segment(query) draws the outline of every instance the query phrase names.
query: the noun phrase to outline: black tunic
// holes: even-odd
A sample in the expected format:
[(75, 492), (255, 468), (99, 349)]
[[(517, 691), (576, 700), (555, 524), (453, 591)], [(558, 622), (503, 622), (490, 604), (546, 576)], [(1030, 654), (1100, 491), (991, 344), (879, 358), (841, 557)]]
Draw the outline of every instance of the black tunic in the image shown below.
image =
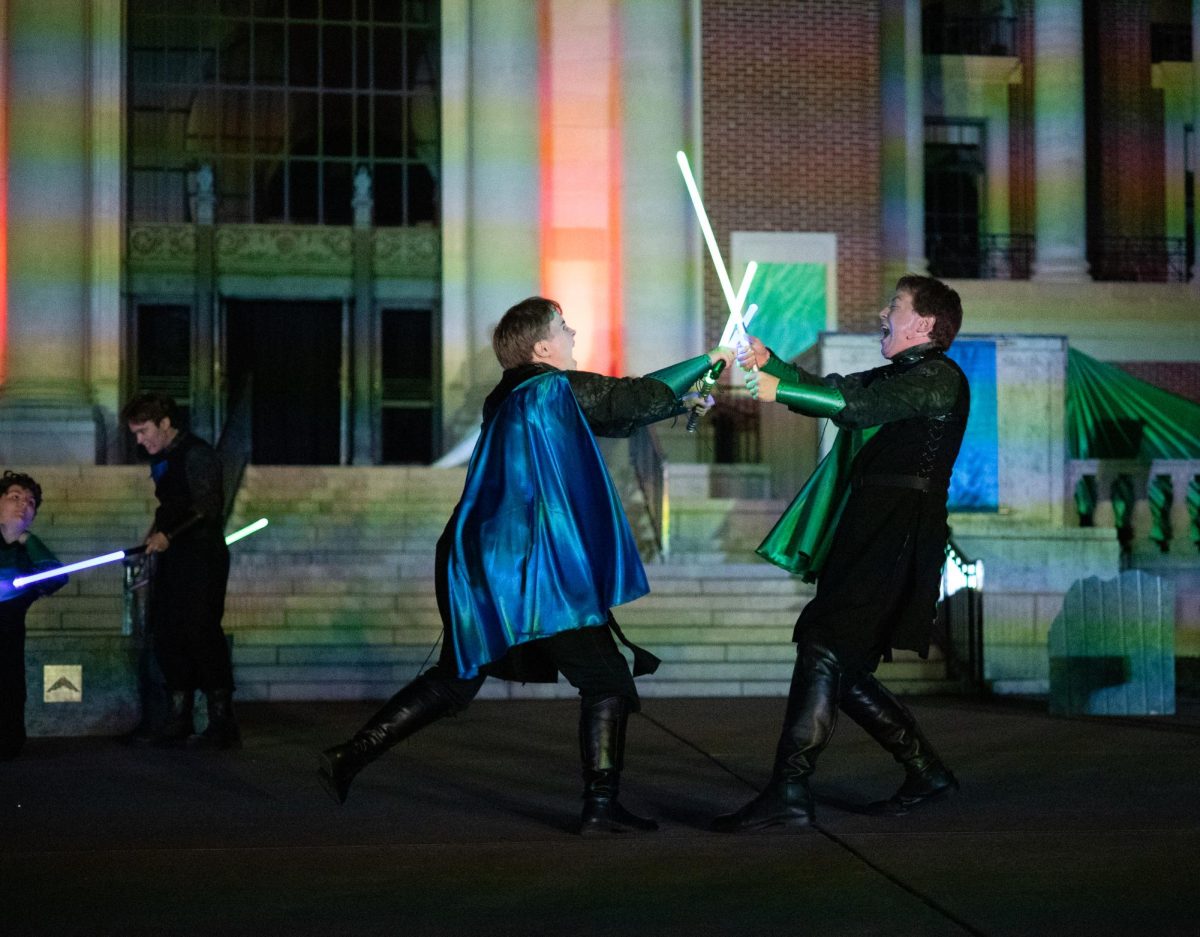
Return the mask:
[[(33, 602), (39, 597), (53, 593), (67, 584), (67, 576), (60, 576), (26, 587), (15, 594), (7, 589), (0, 595), (0, 757), (17, 755), (25, 739), (24, 712), (26, 693), (24, 648), (26, 632), (26, 615)], [(7, 586), (15, 577), (60, 566), (56, 557), (31, 532), (25, 544), (4, 541), (0, 536), (0, 578)]]
[(839, 521), (827, 561), (818, 579), (817, 594), (799, 615), (793, 639), (800, 641), (809, 632), (822, 639), (842, 658), (848, 669), (872, 669), (891, 648), (908, 649), (927, 656), (948, 533), (946, 503), (952, 469), (961, 445), (970, 405), (969, 385), (961, 369), (934, 345), (922, 345), (904, 352), (886, 366), (846, 376), (830, 375), (821, 380), (797, 369), (799, 379), (838, 388), (847, 405), (832, 421), (842, 429), (880, 427), (858, 454), (852, 466), (852, 491)]
[(206, 442), (184, 430), (150, 466), (159, 502), (153, 529), (168, 535), (169, 549), (157, 555), (149, 615), (157, 655), (169, 688), (179, 690), (232, 688), (232, 671), (227, 643), (221, 627), (229, 568), (229, 552), (223, 537), (224, 505), (222, 469), (218, 453)]

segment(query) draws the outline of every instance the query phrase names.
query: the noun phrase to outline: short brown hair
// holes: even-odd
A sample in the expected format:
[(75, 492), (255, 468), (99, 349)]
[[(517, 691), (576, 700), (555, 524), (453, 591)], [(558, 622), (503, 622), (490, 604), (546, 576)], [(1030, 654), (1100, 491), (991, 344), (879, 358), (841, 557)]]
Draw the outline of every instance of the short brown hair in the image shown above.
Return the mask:
[(35, 504), (35, 512), (39, 509), (42, 502), (43, 494), (40, 485), (30, 476), (24, 473), (14, 472), (6, 469), (0, 479), (0, 495), (6, 494), (13, 487), (21, 487), (32, 493)]
[(911, 297), (914, 311), (924, 317), (931, 317), (935, 320), (929, 339), (943, 349), (949, 349), (961, 326), (963, 313), (960, 298), (957, 292), (935, 278), (910, 274), (900, 278), (896, 286), (896, 293), (908, 293)]
[(178, 407), (173, 398), (160, 392), (145, 392), (137, 395), (126, 403), (120, 413), (120, 419), (125, 424), (149, 422), (158, 424), (165, 418), (170, 419), (172, 426), (178, 428)]
[(562, 315), (561, 305), (552, 300), (535, 296), (523, 300), (506, 311), (493, 332), (492, 344), (494, 352), (501, 366), (506, 370), (530, 363), (533, 359), (533, 350), (536, 343), (548, 337), (548, 327), (555, 315)]

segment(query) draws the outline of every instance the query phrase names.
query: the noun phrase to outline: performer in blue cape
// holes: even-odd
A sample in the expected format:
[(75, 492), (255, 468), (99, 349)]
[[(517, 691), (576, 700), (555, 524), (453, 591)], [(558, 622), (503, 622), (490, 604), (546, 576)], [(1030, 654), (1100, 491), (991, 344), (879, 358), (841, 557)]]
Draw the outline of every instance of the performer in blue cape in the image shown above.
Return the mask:
[[(634, 540), (594, 436), (627, 436), (638, 427), (713, 403), (687, 391), (718, 359), (730, 364), (733, 351), (720, 348), (641, 378), (613, 378), (574, 369), (574, 335), (556, 301), (532, 296), (508, 310), (494, 331), (493, 348), (505, 373), (484, 404), (482, 432), (469, 465), (463, 495), (439, 541), (435, 558), (437, 598), (445, 630), (439, 662), (398, 692), (348, 741), (322, 753), (318, 774), (337, 802), (342, 803), (357, 772), (393, 745), (441, 717), (465, 709), (488, 676), (524, 682), (554, 682), (560, 672), (581, 693), (580, 743), (585, 778), (580, 833), (657, 829), (656, 822), (630, 813), (617, 800), (628, 716), (640, 706), (633, 676), (655, 671), (660, 661), (624, 638), (610, 610), (650, 591)], [(617, 639), (632, 649), (633, 674), (618, 648)]]

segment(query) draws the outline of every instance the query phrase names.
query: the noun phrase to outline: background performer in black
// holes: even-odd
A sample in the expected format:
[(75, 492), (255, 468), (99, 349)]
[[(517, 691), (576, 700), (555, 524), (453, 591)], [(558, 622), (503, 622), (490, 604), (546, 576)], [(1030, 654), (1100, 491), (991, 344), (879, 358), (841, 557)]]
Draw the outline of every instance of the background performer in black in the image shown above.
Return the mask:
[[(151, 458), (151, 472), (159, 505), (146, 541), (146, 553), (157, 555), (148, 615), (156, 654), (169, 691), (169, 714), (160, 742), (186, 742), (193, 747), (239, 747), (240, 735), (232, 707), (233, 679), (229, 646), (221, 626), (229, 568), (229, 552), (224, 540), (224, 504), (222, 466), (215, 450), (208, 443), (176, 425), (177, 408), (171, 397), (149, 392), (135, 397), (122, 409), (121, 418)], [(193, 704), (195, 689), (203, 690), (207, 699), (208, 725), (202, 734), (194, 735)]]

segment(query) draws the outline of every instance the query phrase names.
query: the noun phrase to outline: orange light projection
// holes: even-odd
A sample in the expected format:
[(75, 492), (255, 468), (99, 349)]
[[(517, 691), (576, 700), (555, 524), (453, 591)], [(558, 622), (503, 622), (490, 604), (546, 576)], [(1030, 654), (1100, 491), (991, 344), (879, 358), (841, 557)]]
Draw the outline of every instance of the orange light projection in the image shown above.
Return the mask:
[(7, 3), (4, 9), (0, 9), (0, 43), (4, 44), (0, 51), (0, 387), (5, 384), (7, 376), (7, 304), (8, 300), (7, 263), (7, 225), (8, 158), (9, 150), (7, 115), (9, 97), (7, 59)]
[(623, 355), (620, 233), (621, 227), (620, 39), (616, 0), (539, 0), (540, 181), (542, 253), (541, 272), (542, 294), (561, 302), (567, 322), (577, 330), (575, 356), (579, 368), (611, 375), (622, 374)]

